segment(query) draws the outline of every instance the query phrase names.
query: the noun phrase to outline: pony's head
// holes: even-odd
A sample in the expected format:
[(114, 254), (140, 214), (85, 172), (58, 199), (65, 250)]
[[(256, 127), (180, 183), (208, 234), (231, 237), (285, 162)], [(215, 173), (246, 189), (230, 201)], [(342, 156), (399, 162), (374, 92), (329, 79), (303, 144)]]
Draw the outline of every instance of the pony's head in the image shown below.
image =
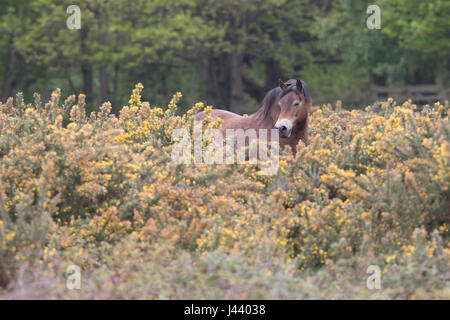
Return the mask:
[(275, 124), (275, 129), (279, 129), (279, 136), (282, 138), (287, 138), (291, 136), (294, 127), (305, 122), (308, 116), (308, 112), (311, 107), (311, 97), (308, 89), (305, 83), (301, 80), (289, 80), (285, 83), (279, 79), (279, 86), (281, 90), (278, 100), (278, 104), (280, 111), (278, 118)]

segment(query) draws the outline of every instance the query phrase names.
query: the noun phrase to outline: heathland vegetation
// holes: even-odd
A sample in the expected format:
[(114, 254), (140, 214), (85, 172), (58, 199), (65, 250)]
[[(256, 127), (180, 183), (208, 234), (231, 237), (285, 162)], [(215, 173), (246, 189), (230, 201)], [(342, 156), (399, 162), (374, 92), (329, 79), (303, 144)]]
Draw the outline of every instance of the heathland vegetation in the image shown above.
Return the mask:
[[(194, 113), (212, 109), (199, 102), (185, 113), (177, 113), (181, 93), (176, 93), (166, 108), (161, 108), (141, 101), (142, 85), (138, 84), (119, 116), (111, 114), (111, 103), (104, 103), (96, 112), (86, 112), (85, 95), (71, 95), (63, 101), (59, 88), (45, 104), (36, 93), (33, 102), (25, 102), (21, 93), (0, 105), (0, 298), (147, 298), (152, 299), (257, 298), (449, 298), (450, 148), (449, 104), (417, 106), (408, 101), (397, 103), (391, 99), (352, 111), (344, 109), (341, 102), (315, 107), (310, 116), (310, 145), (299, 144), (296, 158), (287, 149), (280, 155), (279, 170), (275, 175), (261, 175), (254, 164), (221, 165), (175, 164), (170, 156), (174, 143), (170, 136), (176, 128), (192, 128)], [(77, 264), (81, 269), (81, 290), (67, 290), (67, 267)], [(370, 290), (366, 285), (369, 265), (379, 266), (381, 273), (381, 289)], [(205, 127), (220, 126), (220, 122), (206, 122)]]
[[(381, 9), (381, 29), (367, 28), (367, 0), (88, 0), (79, 2), (81, 29), (67, 28), (71, 0), (1, 0), (0, 19), (0, 298), (74, 298), (223, 299), (408, 298), (449, 298), (450, 166), (450, 136), (448, 95), (450, 60), (450, 0), (374, 0), (369, 3)], [(314, 106), (310, 114), (308, 147), (300, 142), (295, 159), (287, 149), (279, 157), (279, 169), (274, 175), (262, 175), (256, 164), (176, 164), (171, 157), (175, 144), (172, 135), (175, 129), (192, 129), (195, 113), (221, 107), (241, 114), (254, 112), (269, 89), (290, 78), (303, 79), (311, 90)], [(373, 99), (371, 87), (400, 85), (434, 84), (441, 89), (440, 98), (427, 105), (393, 98)], [(81, 290), (69, 290), (66, 285), (69, 266), (80, 266)], [(381, 289), (366, 287), (374, 265), (381, 271)], [(204, 128), (219, 127), (221, 121), (205, 121)]]

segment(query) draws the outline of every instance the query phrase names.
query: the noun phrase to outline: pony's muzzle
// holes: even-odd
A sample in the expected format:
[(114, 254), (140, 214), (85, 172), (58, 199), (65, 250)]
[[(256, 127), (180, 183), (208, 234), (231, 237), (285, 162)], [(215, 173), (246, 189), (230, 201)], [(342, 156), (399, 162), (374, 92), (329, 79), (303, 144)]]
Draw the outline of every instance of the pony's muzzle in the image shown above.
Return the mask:
[(282, 120), (278, 120), (275, 125), (275, 129), (278, 129), (279, 131), (279, 136), (283, 138), (287, 138), (291, 136), (293, 126), (291, 121), (287, 119), (280, 119)]

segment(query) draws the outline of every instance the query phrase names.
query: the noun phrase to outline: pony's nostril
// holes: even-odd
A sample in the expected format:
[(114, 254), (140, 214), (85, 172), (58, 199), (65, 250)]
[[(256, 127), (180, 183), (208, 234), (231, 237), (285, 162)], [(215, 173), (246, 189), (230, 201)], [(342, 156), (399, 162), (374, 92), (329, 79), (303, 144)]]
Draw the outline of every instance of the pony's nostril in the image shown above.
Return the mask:
[(279, 128), (280, 133), (281, 132), (285, 132), (287, 129), (287, 127), (283, 125)]

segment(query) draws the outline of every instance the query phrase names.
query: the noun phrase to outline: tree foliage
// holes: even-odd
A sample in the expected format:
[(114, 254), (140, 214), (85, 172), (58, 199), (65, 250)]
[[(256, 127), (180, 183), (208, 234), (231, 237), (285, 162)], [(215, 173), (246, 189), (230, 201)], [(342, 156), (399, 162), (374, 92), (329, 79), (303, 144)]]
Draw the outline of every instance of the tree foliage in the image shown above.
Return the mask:
[(85, 93), (91, 106), (101, 101), (111, 101), (116, 114), (125, 102), (130, 83), (141, 81), (146, 88), (144, 94), (160, 104), (175, 90), (184, 91), (190, 104), (198, 100), (205, 100), (217, 107), (238, 111), (252, 111), (268, 90), (275, 86), (279, 78), (302, 78), (313, 84), (313, 96), (320, 100), (325, 98), (368, 99), (361, 93), (374, 84), (437, 82), (444, 86), (448, 83), (447, 75), (437, 71), (448, 68), (449, 42), (449, 4), (445, 0), (419, 1), (376, 1), (382, 11), (382, 30), (370, 30), (365, 27), (367, 2), (357, 0), (322, 1), (302, 0), (233, 0), (223, 1), (201, 0), (137, 0), (132, 3), (122, 0), (87, 0), (79, 4), (81, 11), (81, 30), (70, 30), (65, 26), (69, 14), (65, 11), (72, 2), (67, 0), (46, 0), (20, 1), (3, 1), (3, 9), (0, 15), (0, 77), (3, 101), (17, 92), (24, 91), (25, 95), (44, 90), (49, 94), (54, 87)]

